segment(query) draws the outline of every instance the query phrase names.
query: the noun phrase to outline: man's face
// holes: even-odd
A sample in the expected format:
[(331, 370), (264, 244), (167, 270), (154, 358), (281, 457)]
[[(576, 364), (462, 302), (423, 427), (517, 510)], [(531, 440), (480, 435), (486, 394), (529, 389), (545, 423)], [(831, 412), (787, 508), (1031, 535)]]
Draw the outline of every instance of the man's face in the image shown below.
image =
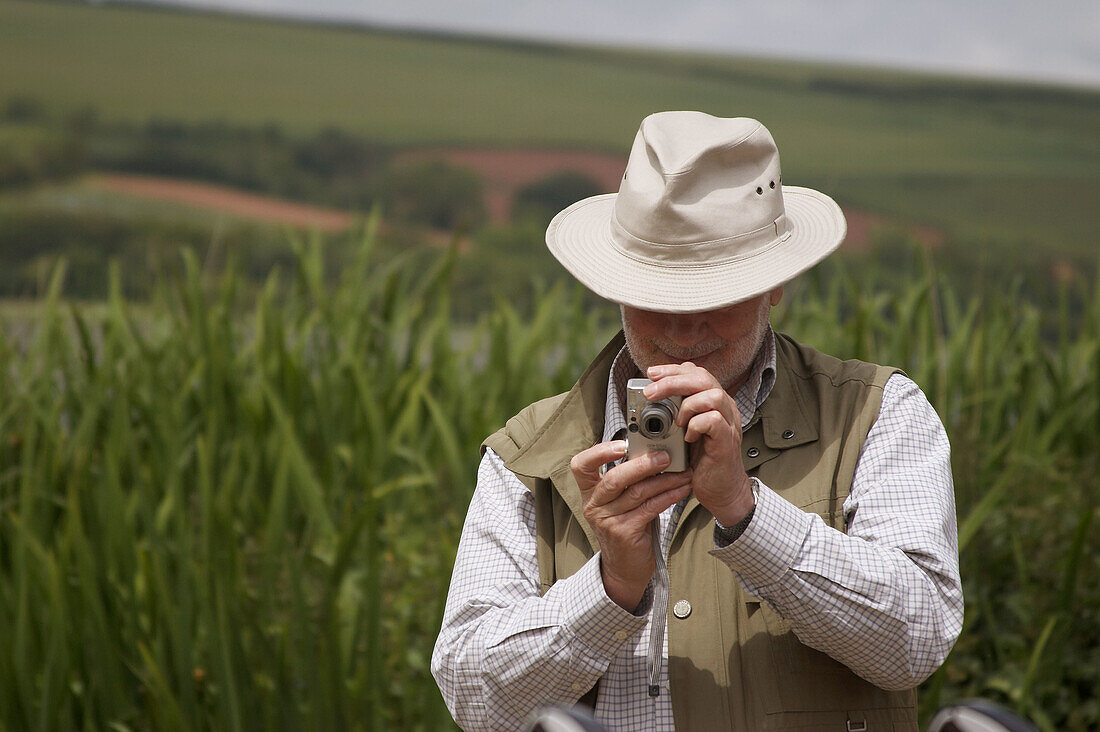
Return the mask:
[(628, 348), (633, 359), (643, 373), (650, 366), (690, 361), (708, 370), (728, 391), (734, 391), (743, 384), (767, 330), (770, 307), (778, 303), (782, 296), (782, 286), (757, 297), (719, 310), (690, 314), (675, 314), (652, 312), (621, 305), (622, 320)]

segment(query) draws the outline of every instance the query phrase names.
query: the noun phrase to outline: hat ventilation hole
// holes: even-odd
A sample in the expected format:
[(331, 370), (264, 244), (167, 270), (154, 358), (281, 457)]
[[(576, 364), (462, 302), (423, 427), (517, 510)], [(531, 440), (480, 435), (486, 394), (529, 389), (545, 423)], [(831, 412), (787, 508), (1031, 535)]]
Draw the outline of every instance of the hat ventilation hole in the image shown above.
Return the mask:
[(763, 191), (762, 187), (758, 187), (757, 186), (756, 191), (758, 195), (762, 195)]
[(775, 181), (771, 181), (769, 185), (770, 189), (774, 189), (776, 185)]

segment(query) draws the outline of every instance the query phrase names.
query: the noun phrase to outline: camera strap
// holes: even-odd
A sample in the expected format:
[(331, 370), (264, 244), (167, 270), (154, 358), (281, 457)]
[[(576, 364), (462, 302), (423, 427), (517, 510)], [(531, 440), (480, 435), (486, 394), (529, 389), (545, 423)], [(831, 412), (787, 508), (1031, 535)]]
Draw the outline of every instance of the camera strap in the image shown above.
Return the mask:
[(651, 538), (655, 559), (655, 572), (651, 612), (650, 635), (647, 662), (649, 677), (648, 693), (652, 698), (660, 694), (661, 674), (664, 656), (664, 637), (667, 618), (669, 590), (669, 577), (665, 558), (660, 539), (660, 521), (659, 517), (650, 522)]
[[(660, 538), (660, 517), (656, 517), (650, 524), (651, 540), (655, 558), (649, 644), (647, 657), (648, 683), (648, 694), (652, 697), (659, 696), (664, 654), (665, 631), (667, 619), (669, 590), (670, 584), (666, 561)], [(622, 459), (599, 466), (599, 471), (601, 476), (614, 466), (621, 463)], [(625, 427), (617, 430), (611, 440), (626, 440), (627, 432)]]

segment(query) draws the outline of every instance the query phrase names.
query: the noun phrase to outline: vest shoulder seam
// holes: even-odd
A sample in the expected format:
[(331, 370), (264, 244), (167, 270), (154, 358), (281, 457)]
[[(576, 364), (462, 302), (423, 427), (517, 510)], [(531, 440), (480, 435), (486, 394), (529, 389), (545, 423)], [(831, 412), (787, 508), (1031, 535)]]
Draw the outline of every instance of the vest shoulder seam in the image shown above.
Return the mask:
[[(793, 376), (804, 381), (809, 381), (818, 376), (822, 376), (828, 379), (831, 386), (838, 387), (850, 382), (856, 382), (870, 388), (883, 389), (884, 385), (875, 383), (874, 379), (868, 380), (863, 377), (852, 375), (844, 376), (837, 380), (836, 375), (823, 370), (816, 370), (805, 373), (792, 373)], [(869, 364), (877, 369), (882, 368), (892, 368), (890, 367), (885, 367), (874, 364)], [(891, 375), (904, 372), (897, 369), (893, 369)]]
[(554, 404), (553, 412), (543, 422), (536, 422), (534, 412), (541, 406), (558, 401), (562, 401), (568, 396), (569, 392), (563, 392), (541, 399), (531, 403), (506, 420), (505, 425), (500, 428), (486, 438), (487, 441), (494, 438), (498, 435), (502, 435), (511, 440), (518, 450), (522, 450), (545, 425), (553, 421), (557, 416), (559, 404)]

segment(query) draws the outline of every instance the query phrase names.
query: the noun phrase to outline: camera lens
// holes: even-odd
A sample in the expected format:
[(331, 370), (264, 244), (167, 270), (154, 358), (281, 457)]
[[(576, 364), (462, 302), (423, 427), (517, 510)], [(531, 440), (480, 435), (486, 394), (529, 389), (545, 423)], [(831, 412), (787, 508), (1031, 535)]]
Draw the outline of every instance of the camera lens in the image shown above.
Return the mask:
[(651, 439), (660, 439), (666, 435), (674, 420), (675, 413), (667, 401), (647, 403), (640, 414), (641, 430), (642, 434)]

